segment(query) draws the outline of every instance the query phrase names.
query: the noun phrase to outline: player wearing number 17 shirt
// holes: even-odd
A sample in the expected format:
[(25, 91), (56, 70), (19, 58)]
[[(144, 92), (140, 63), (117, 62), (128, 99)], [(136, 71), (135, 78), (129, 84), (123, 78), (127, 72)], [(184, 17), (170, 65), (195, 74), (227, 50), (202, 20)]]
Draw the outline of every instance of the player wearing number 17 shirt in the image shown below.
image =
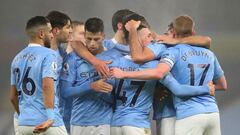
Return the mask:
[(52, 134), (67, 135), (66, 130), (63, 123), (61, 115), (59, 113), (58, 105), (57, 101), (55, 80), (56, 80), (58, 76), (57, 71), (57, 57), (56, 52), (50, 49), (50, 42), (53, 37), (51, 24), (47, 18), (39, 16), (30, 19), (27, 24), (26, 31), (30, 39), (28, 47), (27, 47), (17, 54), (12, 63), (11, 68), (11, 100), (13, 104), (15, 109), (19, 116), (18, 119), (18, 130), (19, 134), (23, 135), (27, 134), (40, 133), (45, 132), (43, 133), (47, 135)]
[[(194, 47), (186, 44), (180, 44), (176, 46), (171, 48), (162, 54), (160, 62), (156, 68), (152, 69), (148, 69), (143, 71), (133, 72), (123, 72), (117, 69), (113, 73), (115, 77), (120, 78), (126, 78), (149, 79), (162, 79), (171, 69), (171, 72), (178, 82), (182, 84), (189, 84), (193, 86), (199, 86), (206, 85), (209, 81), (213, 81), (216, 89), (226, 89), (227, 86), (223, 71), (214, 53), (207, 49), (198, 47)], [(178, 135), (221, 135), (220, 128), (219, 111), (217, 106), (215, 97), (208, 94), (203, 94), (196, 96), (187, 96), (179, 97), (176, 95), (174, 95), (174, 104), (176, 111), (176, 117), (175, 134)], [(192, 19), (188, 16), (178, 16), (174, 21), (174, 32), (179, 39), (188, 35), (191, 35), (193, 27), (193, 23)], [(172, 82), (171, 81), (163, 83), (166, 87), (170, 86)], [(182, 89), (182, 92), (188, 91), (186, 89)]]

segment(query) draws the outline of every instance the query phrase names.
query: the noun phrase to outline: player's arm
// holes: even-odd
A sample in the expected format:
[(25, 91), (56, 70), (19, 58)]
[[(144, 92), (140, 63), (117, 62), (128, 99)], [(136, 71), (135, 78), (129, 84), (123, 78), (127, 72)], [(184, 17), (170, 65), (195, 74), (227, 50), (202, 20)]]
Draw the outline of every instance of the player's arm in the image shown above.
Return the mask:
[[(117, 68), (113, 68), (111, 71), (111, 74), (115, 77), (119, 79), (126, 78), (134, 79), (147, 80), (155, 79), (160, 80), (169, 72), (174, 65), (176, 60), (178, 59), (179, 50), (175, 48), (170, 48), (164, 52), (161, 56), (161, 58), (160, 62), (157, 66), (156, 68), (151, 68), (139, 71), (135, 71), (131, 72), (123, 71)], [(141, 66), (144, 67), (144, 66), (145, 65)]]
[(173, 77), (171, 73), (170, 73), (163, 78), (160, 82), (165, 86), (175, 95), (179, 97), (191, 96), (195, 96), (209, 94), (213, 96), (215, 95), (215, 88), (211, 81), (209, 84), (205, 86), (197, 86), (185, 85), (179, 84), (179, 82)]
[(46, 109), (48, 120), (36, 126), (33, 132), (34, 133), (39, 133), (44, 132), (50, 127), (51, 127), (54, 122), (54, 110), (53, 112), (54, 104), (54, 82), (53, 78), (47, 77), (46, 77), (42, 79), (42, 83), (43, 99), (44, 105)]
[[(42, 83), (43, 97), (44, 105), (47, 111), (49, 110), (53, 110), (54, 106), (54, 82), (53, 78), (47, 77), (46, 77), (42, 79)], [(53, 120), (54, 118), (52, 117), (47, 118)]]
[(55, 118), (54, 109), (54, 98), (55, 90), (54, 85), (54, 80), (56, 80), (58, 76), (57, 71), (57, 59), (56, 54), (52, 52), (53, 53), (48, 54), (43, 61), (42, 68), (42, 86), (43, 96), (43, 100), (47, 115), (47, 120), (44, 122), (36, 126), (33, 132), (34, 133), (39, 133), (44, 132), (50, 127), (51, 127), (54, 122), (54, 116)]
[(217, 57), (215, 57), (214, 66), (214, 76), (213, 81), (215, 85), (215, 89), (218, 90), (227, 90), (227, 83), (226, 79), (224, 75), (224, 72), (221, 67), (218, 61)]
[(163, 63), (159, 63), (156, 68), (149, 69), (138, 71), (122, 71), (121, 69), (117, 68), (112, 68), (111, 72), (112, 76), (114, 76), (116, 78), (120, 79), (127, 78), (131, 79), (148, 80), (154, 79), (158, 80), (162, 79), (171, 69), (168, 64)]
[(127, 22), (125, 26), (129, 33), (129, 43), (131, 55), (133, 61), (137, 63), (143, 63), (154, 59), (155, 57), (153, 53), (149, 48), (145, 47), (142, 46), (139, 41), (138, 38), (137, 28), (139, 27), (140, 23), (140, 21), (129, 20), (131, 21)]
[(207, 36), (203, 36), (195, 35), (187, 37), (182, 38), (180, 39), (174, 38), (164, 35), (159, 35), (158, 37), (158, 41), (162, 41), (163, 43), (172, 45), (179, 44), (188, 44), (196, 46), (200, 46), (208, 48), (210, 48), (211, 42), (211, 38)]
[(107, 65), (110, 62), (105, 62), (101, 60), (100, 60), (90, 53), (86, 47), (85, 47), (81, 41), (75, 41), (72, 45), (73, 49), (77, 52), (77, 54), (90, 63), (95, 67), (99, 75), (108, 76), (109, 76), (109, 69)]
[(208, 48), (210, 48), (211, 42), (211, 38), (207, 36), (203, 36), (193, 35), (195, 36), (191, 36), (183, 38), (178, 42), (180, 43), (189, 44), (193, 45), (200, 46)]
[(78, 86), (72, 86), (72, 84), (66, 81), (61, 81), (61, 87), (62, 91), (61, 95), (62, 94), (64, 98), (75, 97), (80, 97), (85, 95), (94, 91), (99, 92), (107, 93), (112, 91), (112, 85), (108, 84), (104, 79), (100, 79), (94, 82), (88, 81), (87, 81)]
[(222, 76), (217, 80), (214, 82), (215, 86), (215, 89), (218, 90), (227, 90), (227, 82), (225, 76), (224, 75)]
[(18, 93), (15, 85), (11, 85), (11, 89), (10, 92), (11, 90), (10, 95), (10, 100), (15, 110), (18, 114), (20, 114), (19, 110), (18, 97)]

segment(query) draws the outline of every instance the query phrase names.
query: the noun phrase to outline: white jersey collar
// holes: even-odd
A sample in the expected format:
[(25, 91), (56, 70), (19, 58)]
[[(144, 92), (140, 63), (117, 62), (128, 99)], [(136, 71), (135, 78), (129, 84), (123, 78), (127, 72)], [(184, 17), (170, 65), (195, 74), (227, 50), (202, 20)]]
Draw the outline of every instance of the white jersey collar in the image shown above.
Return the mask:
[(28, 47), (33, 47), (40, 46), (41, 47), (43, 45), (32, 43), (28, 44)]
[(113, 38), (111, 39), (114, 44), (117, 44), (118, 43), (115, 38)]

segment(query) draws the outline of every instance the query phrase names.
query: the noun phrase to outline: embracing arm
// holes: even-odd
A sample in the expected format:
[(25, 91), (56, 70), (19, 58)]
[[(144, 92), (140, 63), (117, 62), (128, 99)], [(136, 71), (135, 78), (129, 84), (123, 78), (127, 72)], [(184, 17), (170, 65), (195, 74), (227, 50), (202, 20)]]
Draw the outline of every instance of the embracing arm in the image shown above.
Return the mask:
[(106, 82), (105, 83), (105, 79), (100, 79), (94, 82), (88, 81), (86, 81), (82, 84), (78, 86), (72, 86), (72, 84), (66, 81), (61, 81), (61, 94), (62, 94), (64, 98), (73, 97), (80, 97), (85, 95), (91, 92), (95, 92), (93, 91), (107, 93), (111, 91), (112, 91), (112, 85), (111, 85)]
[(211, 83), (210, 82), (208, 86), (197, 86), (185, 85), (179, 84), (179, 82), (170, 74), (169, 74), (165, 76), (160, 82), (165, 86), (175, 95), (179, 97), (192, 96), (196, 96), (200, 95), (209, 94), (214, 95), (215, 93), (214, 85)]
[(179, 38), (173, 38), (166, 35), (159, 35), (158, 37), (158, 41), (162, 41), (164, 43), (172, 45), (179, 44), (190, 44), (196, 46), (200, 46), (208, 48), (210, 48), (211, 42), (211, 38), (207, 36), (201, 36), (195, 35), (191, 36), (178, 39)]
[(137, 63), (143, 63), (154, 59), (154, 55), (149, 48), (145, 47), (142, 46), (139, 41), (138, 37), (137, 28), (140, 24), (140, 21), (136, 21), (132, 20), (128, 22), (127, 22), (126, 26), (125, 26), (129, 33), (129, 42), (130, 50), (132, 58), (133, 61)]
[(105, 76), (109, 76), (109, 70), (107, 64), (109, 62), (105, 62), (101, 60), (100, 60), (90, 53), (86, 47), (85, 47), (81, 41), (75, 41), (72, 45), (73, 49), (77, 52), (78, 55), (82, 57), (82, 58), (86, 60), (94, 66), (99, 74)]
[(132, 71), (126, 72), (128, 71), (122, 71), (122, 70), (117, 68), (113, 68), (111, 71), (113, 76), (116, 78), (120, 79), (125, 78), (133, 79), (146, 80), (156, 79), (159, 80), (163, 78), (170, 70), (170, 68), (168, 64), (163, 63), (159, 63), (156, 68), (149, 69), (138, 71)]
[(183, 38), (178, 42), (180, 43), (189, 44), (193, 45), (200, 46), (208, 48), (210, 48), (211, 42), (211, 38), (207, 36), (203, 36), (193, 35), (195, 36), (191, 36)]
[(72, 86), (72, 84), (66, 81), (63, 81), (63, 79), (60, 83), (61, 94), (64, 98), (75, 97), (79, 97), (84, 95), (92, 91), (90, 87), (91, 82), (90, 81), (86, 81), (82, 84), (78, 86)]

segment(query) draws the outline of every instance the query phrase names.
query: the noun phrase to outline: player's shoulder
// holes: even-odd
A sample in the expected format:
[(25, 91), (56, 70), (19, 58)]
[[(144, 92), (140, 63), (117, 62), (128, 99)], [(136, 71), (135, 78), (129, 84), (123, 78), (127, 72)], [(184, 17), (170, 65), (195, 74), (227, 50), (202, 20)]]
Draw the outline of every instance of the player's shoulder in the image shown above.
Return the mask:
[(154, 68), (159, 64), (159, 60), (153, 60), (148, 62), (147, 62), (141, 65), (141, 68)]
[(179, 52), (183, 50), (193, 49), (192, 48), (192, 46), (188, 44), (178, 44), (172, 47), (167, 48), (168, 51), (173, 52)]
[(167, 48), (166, 44), (164, 44), (161, 42), (160, 42), (153, 41), (149, 43), (148, 46), (148, 47), (152, 47), (159, 48), (160, 47)]
[(103, 45), (107, 50), (112, 48), (116, 45), (115, 44), (112, 40), (113, 39), (104, 39), (102, 43)]
[(125, 63), (134, 63), (132, 60), (132, 59), (130, 55), (124, 55), (126, 56), (122, 56), (115, 59), (114, 60), (114, 61), (112, 62), (117, 63), (121, 65), (122, 64), (124, 64), (128, 65)]
[(36, 52), (42, 56), (46, 56), (44, 57), (51, 56), (55, 56), (56, 57), (57, 56), (57, 52), (49, 48), (45, 47), (38, 47)]

